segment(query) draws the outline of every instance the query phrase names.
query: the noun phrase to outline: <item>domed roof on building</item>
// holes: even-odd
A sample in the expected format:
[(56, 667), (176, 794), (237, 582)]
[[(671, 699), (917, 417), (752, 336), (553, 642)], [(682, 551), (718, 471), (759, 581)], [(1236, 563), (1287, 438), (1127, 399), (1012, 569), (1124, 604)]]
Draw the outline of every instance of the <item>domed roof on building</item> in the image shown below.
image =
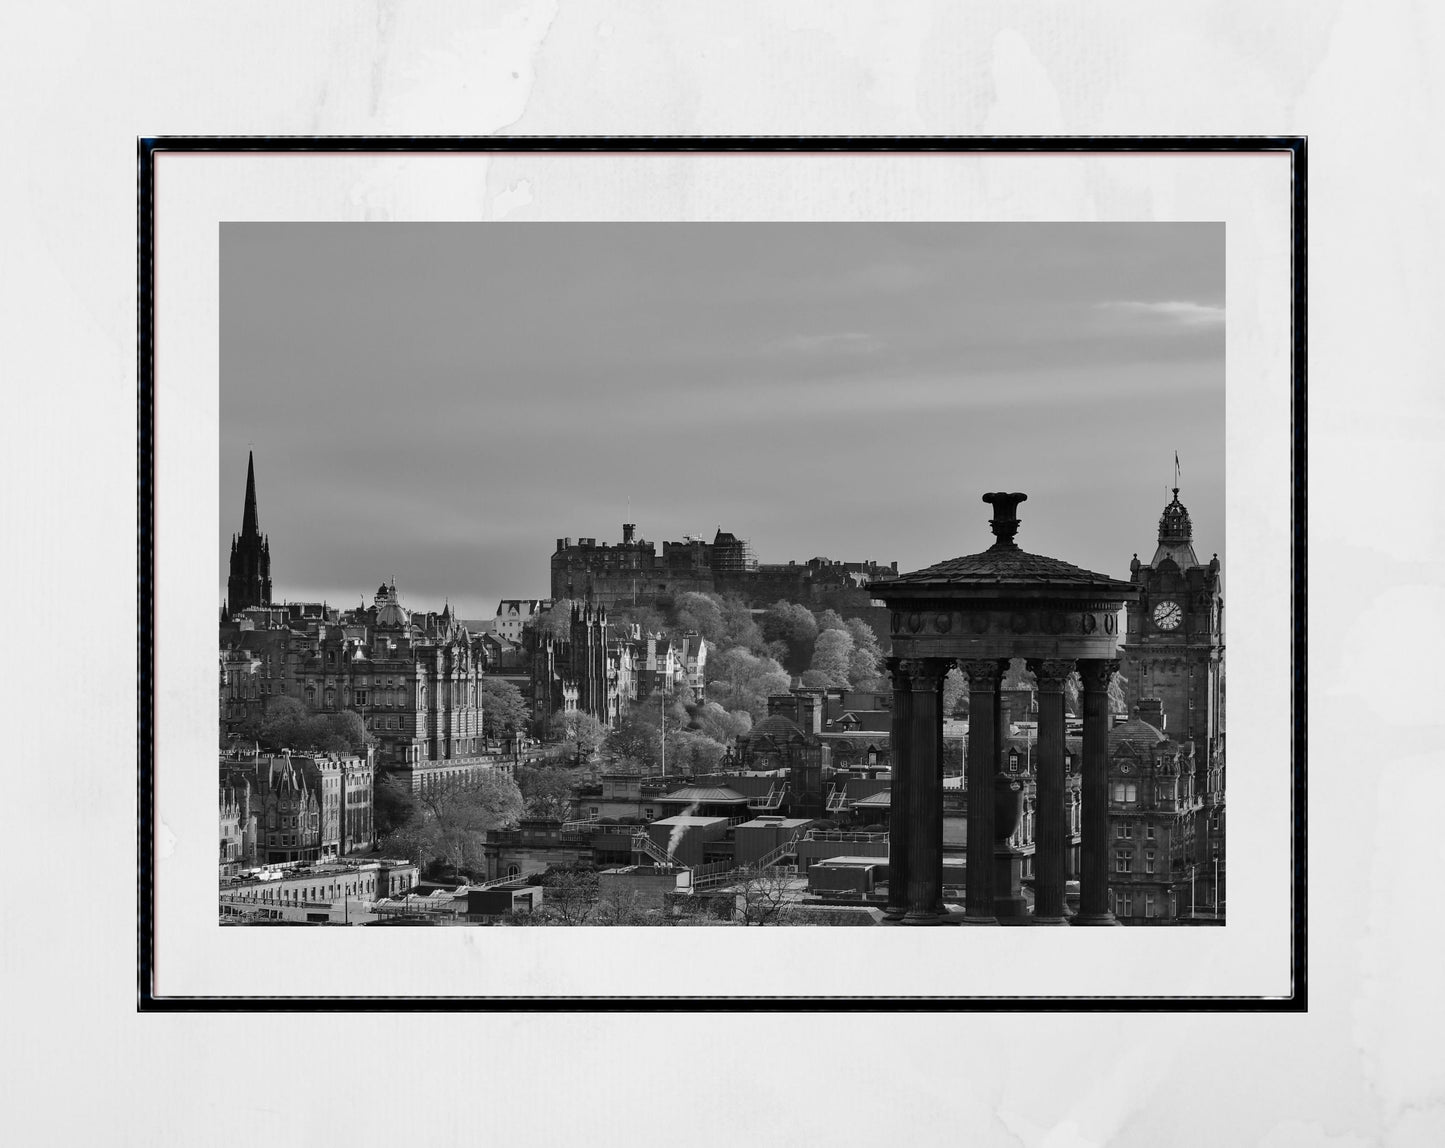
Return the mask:
[(1135, 716), (1108, 731), (1108, 751), (1111, 756), (1120, 748), (1126, 745), (1142, 747), (1151, 747), (1169, 740), (1161, 730)]
[(1157, 568), (1167, 561), (1172, 561), (1181, 571), (1200, 565), (1192, 545), (1192, 526), (1188, 511), (1178, 499), (1179, 489), (1176, 485), (1173, 489), (1173, 499), (1162, 512), (1159, 525), (1158, 544), (1151, 565)]
[(404, 628), (410, 623), (410, 614), (397, 603), (391, 602), (379, 608), (377, 612), (376, 624), (378, 628)]
[(376, 600), (376, 613), (375, 624), (378, 628), (399, 629), (407, 627), (411, 620), (410, 612), (401, 606), (394, 581), (389, 584), (385, 584), (379, 589)]
[(871, 590), (886, 592), (889, 588), (989, 586), (1012, 583), (1022, 583), (1045, 587), (1080, 588), (1102, 591), (1121, 591), (1133, 597), (1132, 585), (1054, 558), (1025, 552), (1012, 540), (1020, 524), (1015, 508), (1026, 494), (986, 494), (983, 499), (995, 505), (994, 518), (989, 521), (998, 540), (987, 550), (951, 559), (908, 573), (870, 583)]
[(1012, 582), (1042, 583), (1047, 585), (1094, 586), (1128, 588), (1128, 584), (1117, 581), (1108, 576), (1086, 570), (1061, 560), (1025, 552), (1017, 548), (1005, 549), (995, 547), (982, 552), (955, 558), (872, 585), (877, 586), (908, 585), (918, 583), (944, 583), (952, 585), (993, 584)]

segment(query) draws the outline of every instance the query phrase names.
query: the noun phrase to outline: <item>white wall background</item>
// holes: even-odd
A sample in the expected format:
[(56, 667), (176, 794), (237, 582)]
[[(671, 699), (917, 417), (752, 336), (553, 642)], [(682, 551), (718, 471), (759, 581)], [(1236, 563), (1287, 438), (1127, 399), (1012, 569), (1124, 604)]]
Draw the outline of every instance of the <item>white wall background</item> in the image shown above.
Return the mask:
[[(346, 1136), (378, 1142), (555, 1142), (572, 1133), (606, 1144), (661, 1134), (694, 1143), (868, 1142), (906, 1132), (922, 1143), (1426, 1145), (1445, 1141), (1436, 879), (1441, 867), (1438, 691), (1422, 655), (1445, 638), (1445, 587), (1439, 572), (1441, 273), (1440, 84), (1445, 14), (1424, 3), (1253, 3), (1234, 4), (590, 4), (54, 4), (0, 17), (0, 115), (9, 147), (0, 171), (4, 229), (0, 351), (10, 449), (1, 453), (11, 608), (3, 686), (10, 719), (9, 908), (0, 951), (10, 1000), (3, 1092), (7, 1128), (24, 1144), (308, 1143)], [(136, 134), (496, 134), (1308, 133), (1311, 152), (1311, 1010), (1308, 1016), (529, 1016), (135, 1016), (133, 699), (135, 147)]]

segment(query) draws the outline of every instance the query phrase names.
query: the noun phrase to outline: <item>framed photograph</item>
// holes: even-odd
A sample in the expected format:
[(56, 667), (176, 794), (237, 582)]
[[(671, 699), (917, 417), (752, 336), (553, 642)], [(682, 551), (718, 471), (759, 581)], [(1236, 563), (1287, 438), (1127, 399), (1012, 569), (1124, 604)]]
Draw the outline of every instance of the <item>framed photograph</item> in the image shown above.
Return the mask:
[[(152, 138), (139, 141), (141, 538), (140, 1008), (1302, 1010), (1305, 1006), (1305, 141), (1301, 138)], [(1042, 933), (1040, 924), (1123, 926)]]

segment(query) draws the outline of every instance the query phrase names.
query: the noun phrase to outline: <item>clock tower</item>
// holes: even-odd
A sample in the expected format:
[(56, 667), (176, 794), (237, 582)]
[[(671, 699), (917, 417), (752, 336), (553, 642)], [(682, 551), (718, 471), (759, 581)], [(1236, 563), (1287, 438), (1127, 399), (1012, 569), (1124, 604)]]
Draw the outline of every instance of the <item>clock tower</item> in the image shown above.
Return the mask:
[(1151, 561), (1145, 566), (1135, 554), (1130, 566), (1131, 581), (1143, 589), (1138, 603), (1129, 605), (1121, 670), (1127, 679), (1131, 707), (1157, 698), (1169, 737), (1178, 742), (1195, 742), (1198, 767), (1213, 774), (1222, 751), (1223, 699), (1223, 604), (1220, 564), (1216, 553), (1207, 564), (1199, 561), (1193, 548), (1191, 521), (1176, 488), (1160, 519), (1157, 546)]

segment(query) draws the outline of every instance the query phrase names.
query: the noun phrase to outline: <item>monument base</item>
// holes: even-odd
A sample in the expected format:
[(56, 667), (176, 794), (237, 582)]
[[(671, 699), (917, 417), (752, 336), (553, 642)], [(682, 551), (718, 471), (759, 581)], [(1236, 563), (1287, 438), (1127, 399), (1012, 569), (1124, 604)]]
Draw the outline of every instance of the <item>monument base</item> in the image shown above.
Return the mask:
[(995, 882), (994, 915), (999, 918), (1027, 917), (1029, 909), (1028, 902), (1023, 893), (1022, 884), (1023, 855), (1011, 848), (997, 849), (994, 856)]

